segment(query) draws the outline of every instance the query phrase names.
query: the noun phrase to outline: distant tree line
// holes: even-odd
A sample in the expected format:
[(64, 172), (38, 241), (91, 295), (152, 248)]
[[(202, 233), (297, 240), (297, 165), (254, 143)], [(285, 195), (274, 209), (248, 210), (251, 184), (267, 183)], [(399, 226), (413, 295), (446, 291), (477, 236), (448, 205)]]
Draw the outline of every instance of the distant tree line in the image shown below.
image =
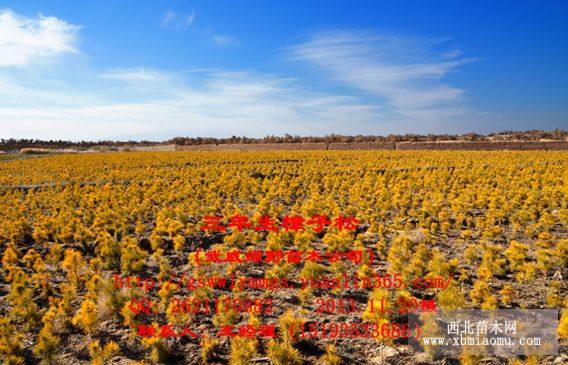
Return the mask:
[(79, 142), (64, 140), (51, 140), (29, 139), (13, 139), (15, 138), (5, 139), (1, 138), (0, 141), (0, 150), (7, 151), (19, 150), (25, 148), (65, 149), (77, 149), (81, 150), (92, 149), (98, 147), (116, 147), (139, 146), (150, 146), (163, 144), (165, 142), (145, 141), (113, 141), (109, 140), (91, 141), (79, 141)]
[(376, 135), (360, 135), (352, 136), (336, 134), (332, 134), (324, 136), (302, 136), (287, 134), (280, 136), (269, 135), (262, 138), (254, 138), (234, 136), (227, 138), (180, 137), (174, 138), (166, 142), (171, 144), (182, 145), (217, 144), (240, 144), (263, 143), (312, 143), (321, 142), (326, 143), (349, 142), (416, 142), (439, 141), (486, 141), (495, 140), (504, 141), (513, 140), (536, 141), (541, 139), (564, 140), (568, 139), (568, 131), (557, 129), (553, 131), (534, 130), (528, 131), (505, 131), (497, 133), (492, 133), (485, 135), (473, 133), (468, 133), (459, 135), (453, 134), (409, 134), (399, 135), (391, 134), (386, 136)]
[(111, 147), (153, 146), (166, 144), (183, 145), (224, 144), (248, 144), (271, 143), (326, 143), (349, 142), (420, 142), (443, 141), (509, 141), (513, 140), (536, 141), (543, 139), (558, 140), (568, 140), (568, 131), (557, 129), (552, 131), (537, 130), (521, 131), (505, 131), (483, 135), (475, 133), (458, 134), (406, 134), (402, 135), (392, 134), (386, 136), (376, 135), (357, 135), (353, 136), (336, 134), (321, 136), (303, 136), (287, 134), (283, 136), (268, 135), (262, 138), (253, 138), (241, 136), (234, 136), (227, 138), (199, 137), (177, 137), (163, 141), (149, 141), (145, 140), (137, 141), (113, 141), (109, 140), (93, 141), (81, 141), (77, 142), (61, 140), (15, 139), (0, 139), (0, 151), (12, 151), (24, 148), (71, 149), (85, 150), (100, 147)]

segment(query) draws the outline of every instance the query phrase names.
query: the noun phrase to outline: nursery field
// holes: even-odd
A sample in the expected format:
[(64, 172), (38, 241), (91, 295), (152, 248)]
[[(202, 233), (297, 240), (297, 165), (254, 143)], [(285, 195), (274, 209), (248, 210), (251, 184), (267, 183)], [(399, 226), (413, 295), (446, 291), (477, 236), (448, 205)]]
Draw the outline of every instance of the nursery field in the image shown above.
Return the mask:
[[(60, 155), (0, 162), (0, 362), (7, 364), (134, 364), (138, 363), (221, 364), (548, 364), (568, 362), (568, 151), (279, 151), (237, 152), (132, 152)], [(410, 349), (405, 335), (408, 313), (423, 315), (439, 309), (559, 309), (559, 355), (507, 358), (464, 352), (449, 359)]]

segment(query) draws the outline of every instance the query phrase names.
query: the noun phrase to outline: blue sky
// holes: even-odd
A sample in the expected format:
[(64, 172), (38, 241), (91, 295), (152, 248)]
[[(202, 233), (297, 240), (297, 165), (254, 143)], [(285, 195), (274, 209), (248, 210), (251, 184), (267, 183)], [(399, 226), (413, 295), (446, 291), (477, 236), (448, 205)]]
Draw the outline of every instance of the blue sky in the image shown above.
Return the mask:
[(331, 133), (356, 134), (493, 132), (508, 129), (568, 129), (568, 1), (211, 1), (81, 1), (0, 1), (0, 137), (84, 139), (163, 139), (178, 136), (263, 136), (269, 134), (323, 135)]

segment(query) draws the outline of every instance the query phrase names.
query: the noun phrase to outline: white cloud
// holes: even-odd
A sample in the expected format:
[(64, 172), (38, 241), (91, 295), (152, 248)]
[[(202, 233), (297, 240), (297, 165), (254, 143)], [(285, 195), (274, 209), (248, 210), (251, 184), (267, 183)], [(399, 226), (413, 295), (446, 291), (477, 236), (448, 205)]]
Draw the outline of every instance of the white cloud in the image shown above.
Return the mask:
[(9, 10), (4, 10), (0, 12), (0, 67), (5, 66), (20, 66), (27, 65), (35, 61), (39, 58), (43, 60), (65, 53), (77, 52), (76, 46), (78, 26), (72, 25), (63, 20), (53, 17), (48, 17), (40, 15), (34, 18), (20, 16)]
[[(16, 104), (0, 106), (0, 119), (7, 122), (0, 124), (0, 136), (9, 137), (84, 139), (125, 138), (167, 138), (179, 135), (202, 135), (225, 136), (234, 134), (252, 136), (261, 136), (272, 134), (296, 133), (300, 134), (355, 133), (362, 128), (371, 128), (377, 117), (378, 109), (355, 97), (309, 91), (302, 88), (293, 80), (246, 72), (217, 72), (201, 74), (191, 73), (202, 81), (198, 87), (190, 87), (174, 80), (186, 77), (182, 74), (172, 74), (170, 81), (145, 79), (146, 87), (140, 89), (134, 101), (109, 101), (108, 94), (113, 92), (116, 85), (130, 84), (132, 80), (140, 77), (121, 77), (125, 75), (136, 75), (139, 70), (108, 71), (107, 75), (121, 75), (107, 80), (113, 84), (77, 96), (71, 84), (67, 91), (61, 91), (60, 97), (75, 95), (76, 100), (61, 104), (39, 103), (31, 98), (26, 100), (25, 95)], [(158, 70), (144, 69), (150, 74), (162, 74)]]
[(289, 57), (296, 60), (306, 61), (324, 71), (333, 81), (365, 92), (378, 98), (395, 113), (416, 120), (434, 121), (466, 114), (468, 109), (463, 102), (464, 90), (448, 86), (442, 78), (465, 63), (472, 62), (472, 59), (460, 58), (461, 53), (456, 49), (443, 53), (435, 50), (443, 41), (377, 34), (368, 32), (330, 31), (322, 31), (311, 35), (304, 43), (288, 48)]
[(164, 15), (162, 19), (162, 27), (178, 31), (184, 31), (188, 29), (193, 23), (195, 18), (195, 10), (192, 10), (191, 14), (180, 13), (169, 10)]

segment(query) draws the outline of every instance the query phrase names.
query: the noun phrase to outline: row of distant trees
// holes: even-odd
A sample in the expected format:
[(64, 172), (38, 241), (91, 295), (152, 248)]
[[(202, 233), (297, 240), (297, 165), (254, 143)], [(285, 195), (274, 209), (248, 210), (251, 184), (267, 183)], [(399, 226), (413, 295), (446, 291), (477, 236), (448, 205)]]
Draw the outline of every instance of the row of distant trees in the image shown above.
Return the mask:
[(277, 136), (271, 135), (261, 138), (253, 138), (233, 136), (229, 138), (178, 137), (169, 140), (168, 143), (179, 145), (220, 144), (240, 144), (263, 143), (308, 143), (321, 142), (326, 143), (349, 142), (412, 142), (445, 141), (451, 140), (456, 141), (484, 141), (497, 140), (504, 141), (513, 140), (536, 141), (543, 139), (558, 140), (566, 140), (568, 137), (568, 131), (557, 129), (553, 131), (536, 130), (526, 131), (505, 131), (497, 133), (492, 133), (484, 135), (475, 133), (458, 134), (409, 134), (399, 135), (391, 134), (386, 136), (376, 135), (363, 135), (349, 136), (337, 134), (332, 134), (324, 136), (302, 136), (287, 134), (283, 136)]
[(458, 134), (409, 134), (399, 135), (391, 134), (386, 136), (376, 135), (361, 135), (351, 136), (336, 134), (332, 134), (324, 136), (302, 136), (287, 134), (280, 136), (269, 135), (262, 138), (252, 138), (241, 136), (234, 136), (227, 138), (199, 137), (177, 137), (164, 141), (149, 141), (145, 140), (137, 141), (113, 141), (109, 140), (93, 141), (83, 141), (77, 142), (61, 140), (15, 139), (0, 139), (0, 150), (4, 151), (19, 150), (23, 148), (35, 148), (64, 149), (71, 148), (83, 150), (101, 147), (153, 146), (166, 144), (185, 145), (218, 144), (247, 144), (270, 143), (310, 143), (321, 142), (325, 143), (348, 142), (414, 142), (437, 141), (505, 141), (512, 140), (535, 141), (543, 139), (558, 140), (568, 140), (568, 131), (558, 129), (551, 131), (538, 130), (522, 131), (506, 131), (484, 135), (475, 133)]
[(20, 150), (24, 148), (53, 149), (76, 149), (80, 150), (95, 149), (98, 147), (117, 147), (140, 146), (150, 146), (163, 144), (167, 142), (145, 141), (133, 141), (135, 140), (123, 141), (102, 140), (98, 141), (81, 141), (77, 142), (65, 140), (51, 140), (29, 139), (0, 139), (0, 151), (11, 151)]

